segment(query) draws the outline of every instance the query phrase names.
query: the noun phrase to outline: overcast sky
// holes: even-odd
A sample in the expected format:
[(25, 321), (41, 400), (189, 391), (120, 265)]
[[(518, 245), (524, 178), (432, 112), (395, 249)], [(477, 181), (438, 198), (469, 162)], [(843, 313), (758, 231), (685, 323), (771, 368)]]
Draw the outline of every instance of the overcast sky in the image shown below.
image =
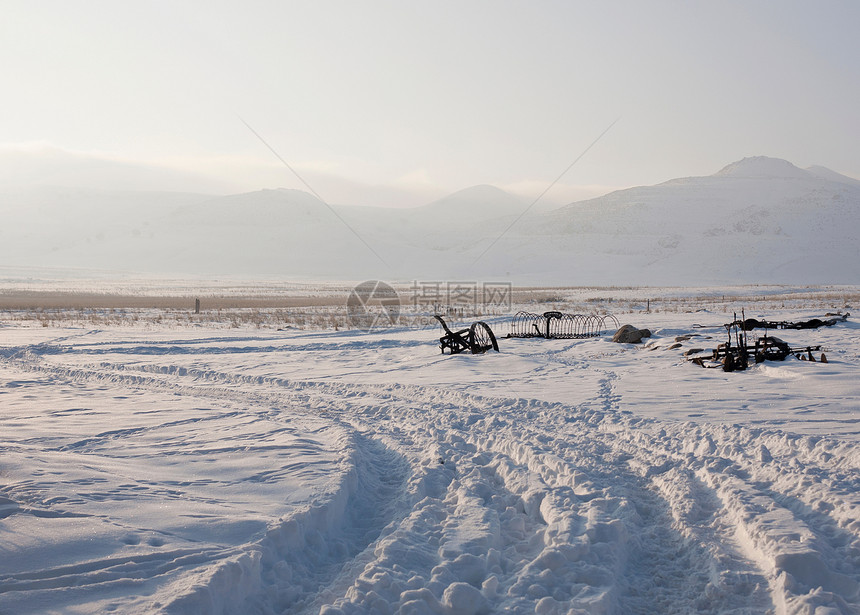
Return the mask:
[[(0, 79), (3, 85), (0, 149), (6, 162), (18, 155), (56, 158), (65, 152), (198, 174), (189, 188), (230, 191), (303, 186), (242, 122), (247, 122), (327, 200), (334, 202), (411, 204), (476, 184), (493, 184), (534, 198), (616, 120), (620, 119), (546, 196), (557, 203), (633, 185), (653, 184), (677, 177), (710, 174), (744, 156), (765, 155), (785, 158), (799, 166), (820, 165), (860, 178), (860, 3), (855, 0), (807, 2), (529, 1), (337, 2), (17, 1), (4, 1), (0, 29)], [(154, 172), (148, 176), (151, 188), (174, 187), (166, 177), (163, 187)]]

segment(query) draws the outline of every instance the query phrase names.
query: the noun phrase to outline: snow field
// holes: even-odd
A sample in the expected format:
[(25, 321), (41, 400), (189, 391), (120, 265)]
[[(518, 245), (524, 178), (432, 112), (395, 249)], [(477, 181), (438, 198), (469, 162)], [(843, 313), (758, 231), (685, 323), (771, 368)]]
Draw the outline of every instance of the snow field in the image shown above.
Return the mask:
[(599, 340), (502, 340), (499, 355), (440, 357), (432, 331), (235, 334), (190, 332), (15, 330), (15, 345), (0, 349), (0, 402), (3, 406), (0, 481), (0, 610), (4, 612), (338, 613), (811, 613), (821, 615), (860, 613), (860, 473), (856, 327), (851, 322), (821, 331), (831, 363), (764, 364), (738, 375), (697, 368), (684, 361), (683, 351), (701, 340), (674, 341), (704, 319), (722, 323), (725, 315), (648, 316), (655, 334), (648, 347), (622, 346)]

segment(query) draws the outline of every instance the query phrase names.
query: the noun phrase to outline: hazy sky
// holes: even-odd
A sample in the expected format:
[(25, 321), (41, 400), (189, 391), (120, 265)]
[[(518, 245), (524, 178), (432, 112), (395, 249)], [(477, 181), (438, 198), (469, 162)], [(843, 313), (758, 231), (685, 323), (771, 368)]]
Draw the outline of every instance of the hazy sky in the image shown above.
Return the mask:
[[(71, 153), (178, 169), (201, 175), (200, 189), (231, 190), (302, 186), (241, 121), (245, 120), (329, 201), (367, 203), (374, 200), (411, 204), (472, 185), (489, 183), (535, 197), (617, 118), (621, 119), (546, 196), (557, 203), (617, 187), (657, 183), (675, 177), (710, 174), (747, 155), (783, 157), (802, 167), (817, 164), (860, 178), (860, 3), (855, 0), (807, 2), (557, 1), (309, 2), (4, 1), (0, 25), (0, 77), (3, 87), (0, 146), (5, 161), (22, 152), (31, 159)], [(158, 172), (147, 180), (158, 189)]]

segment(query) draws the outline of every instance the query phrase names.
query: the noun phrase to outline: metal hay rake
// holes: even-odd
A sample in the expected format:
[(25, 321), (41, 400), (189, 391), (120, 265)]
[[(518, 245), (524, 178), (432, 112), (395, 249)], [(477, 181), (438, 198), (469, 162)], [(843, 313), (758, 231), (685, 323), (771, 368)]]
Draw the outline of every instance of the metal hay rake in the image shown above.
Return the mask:
[(611, 321), (615, 328), (620, 327), (617, 319), (610, 314), (602, 315), (565, 314), (557, 311), (549, 311), (542, 314), (536, 314), (524, 311), (520, 311), (513, 317), (508, 337), (521, 338), (541, 337), (548, 339), (576, 339), (601, 336), (606, 330), (607, 321)]

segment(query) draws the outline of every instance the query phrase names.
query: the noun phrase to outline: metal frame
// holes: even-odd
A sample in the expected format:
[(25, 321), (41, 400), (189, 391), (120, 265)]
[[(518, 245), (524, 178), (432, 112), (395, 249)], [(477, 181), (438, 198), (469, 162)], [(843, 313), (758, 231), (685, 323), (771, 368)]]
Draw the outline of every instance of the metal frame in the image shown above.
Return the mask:
[(507, 337), (522, 338), (540, 337), (547, 339), (577, 339), (601, 336), (606, 330), (607, 322), (611, 322), (616, 329), (620, 326), (617, 320), (612, 314), (600, 315), (566, 314), (556, 311), (548, 311), (540, 315), (524, 311), (519, 311), (514, 316), (510, 324), (510, 332)]
[[(728, 336), (727, 343), (720, 343), (709, 358), (726, 372), (743, 371), (749, 367), (751, 360), (756, 364), (765, 361), (782, 361), (790, 355), (815, 361), (812, 352), (822, 350), (820, 345), (793, 348), (785, 341), (767, 334), (768, 328), (815, 328), (807, 326), (794, 326), (795, 323), (770, 323), (766, 321), (758, 321), (746, 320), (742, 311), (740, 320), (734, 313), (734, 320), (724, 325)], [(754, 343), (749, 344), (747, 332), (757, 327), (765, 327), (764, 335), (755, 339)], [(705, 357), (690, 357), (689, 360), (705, 368)]]
[(447, 349), (450, 354), (458, 354), (467, 350), (474, 354), (481, 354), (491, 349), (498, 351), (498, 345), (494, 334), (488, 324), (482, 321), (475, 322), (468, 328), (456, 331), (452, 331), (440, 315), (434, 315), (444, 329), (446, 334), (440, 338), (440, 347), (443, 355)]

